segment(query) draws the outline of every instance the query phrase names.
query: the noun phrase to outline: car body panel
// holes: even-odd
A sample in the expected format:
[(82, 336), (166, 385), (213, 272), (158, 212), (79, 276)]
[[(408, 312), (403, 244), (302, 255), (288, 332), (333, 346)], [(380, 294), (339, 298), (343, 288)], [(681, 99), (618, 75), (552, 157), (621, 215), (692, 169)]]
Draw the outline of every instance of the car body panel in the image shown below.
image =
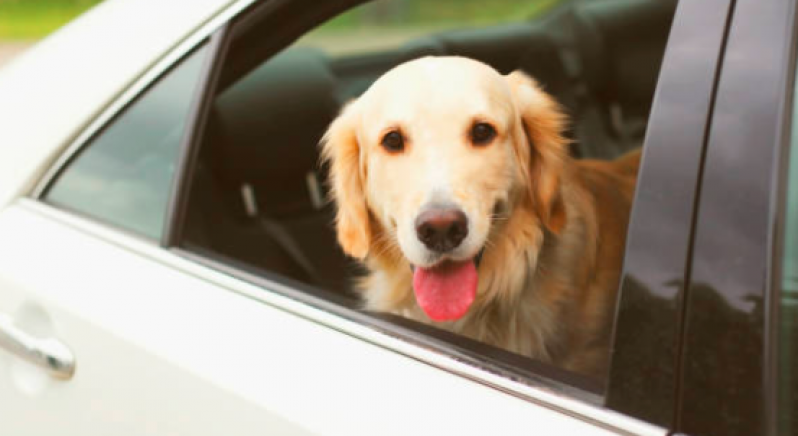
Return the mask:
[[(546, 434), (618, 434), (607, 429), (458, 376), (247, 297), (175, 266), (188, 262), (153, 245), (46, 206), (26, 201), (0, 211), (0, 312), (13, 314), (23, 326), (34, 313), (51, 320), (49, 334), (62, 339), (74, 352), (78, 365), (73, 380), (57, 381), (11, 356), (0, 352), (0, 398), (4, 434), (131, 434), (154, 433), (179, 434), (322, 434), (361, 435), (386, 434), (528, 434), (531, 428)], [(111, 242), (102, 235), (114, 235)]]
[[(189, 35), (234, 2), (230, 0), (111, 0), (102, 3), (27, 51), (0, 71), (0, 208), (17, 196), (27, 193), (54, 159), (98, 114), (159, 60)], [(239, 8), (250, 2), (238, 2)]]

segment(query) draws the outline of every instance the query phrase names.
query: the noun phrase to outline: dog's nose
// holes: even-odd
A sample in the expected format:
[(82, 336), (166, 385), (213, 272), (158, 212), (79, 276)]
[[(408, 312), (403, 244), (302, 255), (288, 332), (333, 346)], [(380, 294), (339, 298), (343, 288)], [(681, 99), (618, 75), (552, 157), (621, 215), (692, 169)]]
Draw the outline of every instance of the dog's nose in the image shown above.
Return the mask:
[(464, 240), (468, 233), (468, 224), (466, 215), (460, 209), (444, 208), (433, 208), (423, 212), (416, 218), (415, 225), (418, 239), (428, 248), (437, 252), (447, 252), (456, 248)]

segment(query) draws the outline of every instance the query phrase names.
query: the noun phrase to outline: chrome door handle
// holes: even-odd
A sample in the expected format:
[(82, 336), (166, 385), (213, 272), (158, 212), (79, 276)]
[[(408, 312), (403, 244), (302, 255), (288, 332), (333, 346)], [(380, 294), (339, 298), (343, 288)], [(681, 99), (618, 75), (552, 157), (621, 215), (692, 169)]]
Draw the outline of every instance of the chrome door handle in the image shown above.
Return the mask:
[(53, 377), (66, 380), (73, 376), (75, 368), (75, 360), (72, 351), (62, 342), (54, 338), (38, 338), (26, 333), (14, 325), (12, 319), (6, 315), (0, 313), (0, 346), (18, 357), (44, 369)]

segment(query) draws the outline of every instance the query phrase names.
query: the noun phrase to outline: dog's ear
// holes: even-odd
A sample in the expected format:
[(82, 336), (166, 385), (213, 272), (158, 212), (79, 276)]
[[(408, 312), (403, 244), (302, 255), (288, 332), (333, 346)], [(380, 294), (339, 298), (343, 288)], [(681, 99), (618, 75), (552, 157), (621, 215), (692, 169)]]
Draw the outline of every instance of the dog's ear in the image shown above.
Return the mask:
[(566, 146), (568, 142), (562, 135), (565, 128), (566, 118), (559, 106), (550, 96), (543, 91), (533, 79), (518, 70), (506, 76), (511, 89), (516, 110), (522, 122), (516, 129), (517, 137), (515, 141), (516, 153), (522, 167), (533, 206), (545, 227), (555, 234), (559, 234), (566, 221), (566, 214), (560, 188), (562, 174), (567, 156)]
[(364, 189), (365, 168), (361, 161), (361, 149), (356, 132), (357, 114), (356, 101), (347, 105), (332, 123), (322, 139), (322, 159), (329, 163), (329, 170), (331, 185), (331, 194), (337, 205), (336, 224), (337, 238), (344, 252), (355, 258), (364, 259), (368, 253), (371, 240), (371, 233)]

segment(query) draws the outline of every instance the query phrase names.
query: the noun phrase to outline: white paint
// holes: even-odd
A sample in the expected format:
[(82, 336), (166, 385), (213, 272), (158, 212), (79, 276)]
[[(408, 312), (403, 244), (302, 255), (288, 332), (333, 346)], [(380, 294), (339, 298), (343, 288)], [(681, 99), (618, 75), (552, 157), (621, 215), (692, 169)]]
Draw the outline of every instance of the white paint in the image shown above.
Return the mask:
[(137, 78), (183, 39), (234, 0), (107, 0), (30, 49), (0, 70), (0, 209), (16, 196), (29, 191), (49, 163), (97, 114)]
[[(35, 301), (57, 322), (56, 334), (74, 350), (78, 362), (75, 377), (69, 382), (52, 382), (44, 392), (32, 398), (10, 383), (7, 365), (15, 359), (0, 359), (0, 414), (1, 434), (50, 435), (133, 434), (329, 434), (352, 435), (459, 434), (570, 434), (610, 434), (582, 421), (463, 378), (291, 314), (193, 276), (151, 258), (97, 238), (18, 206), (13, 206), (0, 213), (0, 312), (11, 313), (25, 301)], [(133, 240), (131, 247), (147, 244)]]

